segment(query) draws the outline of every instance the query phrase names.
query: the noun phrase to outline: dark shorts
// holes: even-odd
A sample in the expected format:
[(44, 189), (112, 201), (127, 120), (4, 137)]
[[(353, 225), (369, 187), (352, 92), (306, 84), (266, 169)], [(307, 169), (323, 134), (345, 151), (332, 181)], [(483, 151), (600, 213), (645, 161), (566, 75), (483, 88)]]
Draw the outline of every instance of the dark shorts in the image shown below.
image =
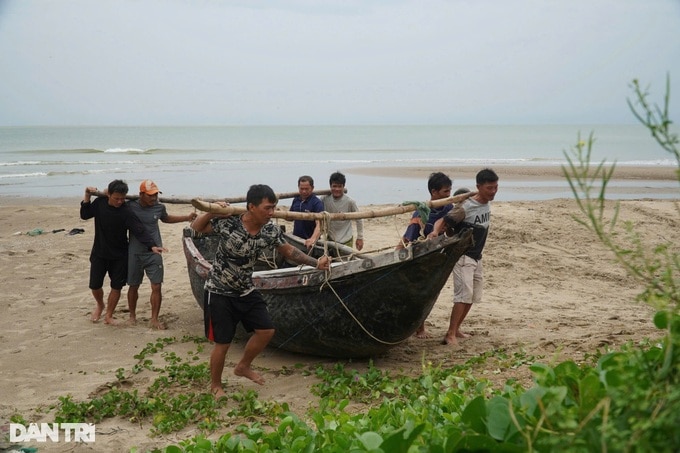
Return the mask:
[(94, 290), (103, 288), (104, 278), (108, 272), (111, 281), (110, 284), (111, 289), (120, 290), (126, 285), (127, 271), (127, 257), (115, 260), (110, 260), (92, 256), (90, 258), (91, 265), (90, 270), (89, 288)]
[(131, 253), (128, 258), (127, 284), (131, 286), (136, 286), (142, 283), (145, 271), (150, 283), (157, 284), (162, 283), (164, 276), (163, 259), (162, 255), (155, 253), (138, 253), (140, 254)]
[(243, 297), (227, 296), (205, 290), (204, 295), (204, 313), (205, 335), (211, 341), (222, 344), (229, 344), (233, 340), (238, 323), (241, 322), (246, 331), (274, 329), (267, 307), (266, 303), (259, 292), (254, 291)]

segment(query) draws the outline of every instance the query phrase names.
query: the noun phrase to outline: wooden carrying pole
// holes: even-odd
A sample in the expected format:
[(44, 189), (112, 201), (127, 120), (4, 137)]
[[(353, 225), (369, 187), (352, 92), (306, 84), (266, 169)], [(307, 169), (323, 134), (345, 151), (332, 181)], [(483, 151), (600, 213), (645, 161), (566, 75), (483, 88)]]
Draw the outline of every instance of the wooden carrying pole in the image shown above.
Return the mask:
[[(325, 218), (332, 220), (350, 220), (374, 218), (401, 214), (414, 211), (417, 207), (417, 203), (413, 202), (398, 206), (354, 212), (342, 213), (323, 213), (295, 212), (280, 210), (276, 210), (273, 215), (274, 218), (289, 220), (321, 220)], [(248, 211), (246, 208), (241, 206), (230, 206), (223, 207), (216, 203), (194, 198), (191, 203), (196, 209), (203, 211), (227, 216), (242, 214)], [(424, 202), (428, 207), (433, 208), (440, 207), (452, 203), (460, 203), (477, 192), (466, 193), (434, 201)]]
[[(170, 204), (192, 204), (194, 199), (160, 197), (158, 202)], [(203, 201), (215, 203), (215, 202), (222, 201), (229, 203), (243, 203), (247, 201), (245, 196), (240, 197), (235, 197), (219, 199), (207, 199)], [(278, 199), (284, 199), (293, 198), (299, 194), (298, 192), (288, 192), (284, 193), (276, 194)], [(331, 190), (321, 190), (313, 192), (317, 195), (331, 195)], [(135, 200), (139, 198), (139, 195), (128, 194), (125, 198), (129, 200)], [(101, 191), (91, 192), (94, 196), (108, 196)]]

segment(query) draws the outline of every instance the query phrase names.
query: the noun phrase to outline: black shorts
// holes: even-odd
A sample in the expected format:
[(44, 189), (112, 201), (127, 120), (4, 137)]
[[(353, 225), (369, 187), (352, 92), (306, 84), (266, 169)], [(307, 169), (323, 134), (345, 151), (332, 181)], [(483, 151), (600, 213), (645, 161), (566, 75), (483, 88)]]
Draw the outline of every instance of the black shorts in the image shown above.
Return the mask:
[(127, 283), (131, 286), (136, 286), (141, 285), (145, 272), (151, 284), (159, 284), (163, 282), (164, 276), (163, 259), (162, 255), (155, 253), (131, 253), (128, 257), (128, 262)]
[(233, 296), (227, 296), (208, 291), (204, 291), (204, 313), (205, 335), (211, 341), (222, 344), (232, 343), (238, 323), (241, 322), (246, 331), (274, 329), (266, 304), (259, 291), (254, 291), (243, 297)]
[(110, 284), (111, 289), (120, 290), (125, 286), (127, 277), (127, 257), (120, 259), (112, 260), (100, 258), (92, 255), (90, 259), (91, 264), (90, 271), (89, 288), (94, 290), (103, 288), (104, 278), (108, 272), (111, 281)]

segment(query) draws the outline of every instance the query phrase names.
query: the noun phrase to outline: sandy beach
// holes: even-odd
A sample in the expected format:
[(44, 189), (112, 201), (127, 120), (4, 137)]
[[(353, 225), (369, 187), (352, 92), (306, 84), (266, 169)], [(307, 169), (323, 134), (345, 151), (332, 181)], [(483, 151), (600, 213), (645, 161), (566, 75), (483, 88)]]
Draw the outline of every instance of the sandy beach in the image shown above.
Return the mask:
[[(130, 369), (136, 362), (134, 356), (148, 343), (162, 337), (202, 336), (202, 313), (191, 294), (180, 240), (183, 224), (160, 225), (167, 252), (165, 256), (166, 274), (161, 318), (170, 328), (162, 332), (149, 329), (149, 282), (141, 286), (137, 326), (121, 328), (88, 321), (95, 303), (88, 288), (89, 256), (94, 231), (92, 221), (79, 220), (79, 193), (71, 199), (0, 198), (0, 290), (4, 295), (0, 304), (0, 415), (1, 439), (6, 433), (11, 415), (19, 414), (31, 421), (53, 423), (53, 414), (46, 410), (67, 394), (79, 401), (87, 399), (108, 383), (115, 381), (117, 368)], [(486, 281), (483, 302), (472, 309), (463, 327), (473, 336), (452, 347), (439, 344), (446, 331), (452, 304), (452, 282), (446, 284), (426, 324), (432, 339), (410, 339), (373, 361), (375, 367), (401, 372), (418, 372), (423, 360), (449, 367), (494, 349), (504, 349), (510, 354), (521, 351), (541, 362), (570, 358), (579, 362), (589, 353), (658, 335), (651, 321), (652, 309), (635, 301), (643, 287), (626, 275), (607, 250), (571, 216), (578, 211), (572, 198), (533, 202), (495, 202), (492, 206), (492, 225), (484, 256)], [(241, 352), (241, 344), (234, 344), (227, 357), (226, 379), (233, 385), (257, 391), (261, 400), (285, 401), (300, 415), (317, 400), (308, 390), (315, 378), (299, 372), (280, 372), (334, 361), (269, 348), (254, 364), (267, 381), (263, 387), (230, 373)], [(194, 427), (175, 434), (151, 437), (149, 427), (113, 417), (97, 424), (96, 444), (34, 444), (41, 451), (126, 451), (135, 446), (142, 451), (175, 443), (199, 433)], [(665, 242), (680, 244), (679, 195), (675, 200), (638, 199), (621, 201), (620, 220), (632, 222), (647, 245)], [(368, 220), (365, 224), (365, 247), (370, 250), (396, 245), (410, 214)], [(532, 378), (527, 366), (483, 371), (484, 376), (500, 383), (512, 377), (529, 385)], [(650, 174), (630, 173), (629, 178), (660, 179), (675, 176), (672, 170), (649, 170)], [(118, 320), (126, 319), (125, 289), (115, 315)], [(525, 169), (514, 176), (524, 178), (539, 178), (541, 170)], [(167, 205), (171, 214), (184, 214), (193, 208), (183, 205)], [(412, 169), (414, 176), (425, 180), (431, 169)], [(368, 361), (353, 361), (351, 367), (366, 368)], [(25, 234), (39, 227), (45, 233), (34, 236)], [(83, 234), (67, 235), (72, 228), (83, 228)], [(496, 168), (502, 180), (510, 176), (506, 170)], [(210, 348), (206, 347), (200, 358), (207, 361)], [(130, 381), (142, 390), (145, 383)]]

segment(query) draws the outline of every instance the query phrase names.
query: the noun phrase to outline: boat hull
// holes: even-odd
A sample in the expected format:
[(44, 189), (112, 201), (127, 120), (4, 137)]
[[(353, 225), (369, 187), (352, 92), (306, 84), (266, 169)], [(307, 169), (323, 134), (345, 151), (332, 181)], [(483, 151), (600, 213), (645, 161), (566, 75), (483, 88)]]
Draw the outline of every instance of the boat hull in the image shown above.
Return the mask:
[[(329, 274), (307, 267), (254, 272), (253, 282), (266, 300), (276, 331), (270, 345), (294, 352), (331, 357), (348, 358), (374, 357), (383, 353), (413, 335), (430, 313), (456, 262), (472, 244), (471, 232), (464, 231), (450, 238), (444, 236), (415, 243), (404, 249), (391, 251), (334, 264)], [(203, 286), (208, 274), (216, 245), (214, 237), (192, 238), (190, 234), (184, 236), (184, 248), (193, 293), (199, 305), (203, 305)]]

